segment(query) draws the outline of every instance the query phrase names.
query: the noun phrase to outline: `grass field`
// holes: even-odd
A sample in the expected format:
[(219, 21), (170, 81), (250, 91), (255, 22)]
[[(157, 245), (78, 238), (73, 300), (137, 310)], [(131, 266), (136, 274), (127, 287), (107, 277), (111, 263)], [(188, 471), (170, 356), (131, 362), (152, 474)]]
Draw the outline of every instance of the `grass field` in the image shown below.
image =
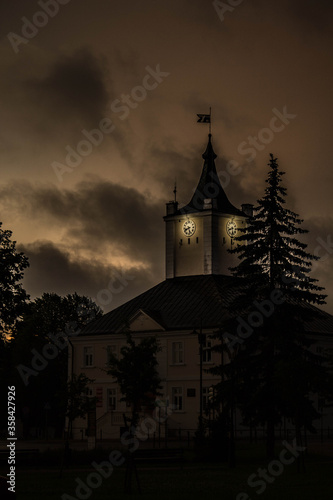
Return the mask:
[(76, 499), (107, 500), (124, 497), (138, 499), (176, 500), (180, 499), (245, 500), (259, 498), (263, 500), (269, 499), (280, 500), (327, 500), (333, 497), (333, 458), (314, 455), (306, 458), (306, 472), (298, 473), (296, 464), (286, 465), (282, 473), (275, 477), (270, 476), (272, 483), (266, 483), (265, 491), (258, 494), (259, 487), (250, 487), (247, 482), (250, 475), (258, 473), (258, 469), (267, 467), (266, 461), (255, 456), (252, 458), (250, 452), (245, 452), (234, 469), (229, 469), (226, 464), (221, 464), (186, 462), (182, 469), (168, 466), (162, 467), (141, 466), (138, 472), (142, 490), (142, 495), (138, 494), (136, 483), (133, 478), (133, 495), (124, 495), (124, 488), (125, 468), (115, 468), (110, 477), (102, 480), (99, 487), (81, 490), (81, 495), (76, 495), (77, 478), (86, 483), (87, 477), (95, 470), (91, 467), (86, 465), (65, 469), (60, 478), (59, 467), (54, 466), (29, 468), (26, 466), (17, 472), (17, 500), (51, 500), (55, 499), (72, 500)]

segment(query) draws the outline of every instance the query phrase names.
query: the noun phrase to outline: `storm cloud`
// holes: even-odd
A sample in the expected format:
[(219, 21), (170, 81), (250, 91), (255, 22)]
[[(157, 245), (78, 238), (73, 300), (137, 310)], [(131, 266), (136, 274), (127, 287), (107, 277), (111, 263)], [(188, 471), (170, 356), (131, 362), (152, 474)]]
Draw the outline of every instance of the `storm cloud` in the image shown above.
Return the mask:
[(112, 247), (118, 257), (128, 257), (132, 260), (137, 259), (142, 261), (143, 265), (154, 266), (157, 260), (162, 258), (163, 241), (162, 206), (150, 193), (142, 194), (132, 188), (127, 188), (101, 179), (83, 181), (72, 190), (67, 189), (61, 190), (56, 187), (34, 185), (28, 182), (20, 182), (3, 187), (0, 191), (0, 196), (8, 211), (20, 213), (22, 218), (39, 218), (41, 225), (46, 226), (50, 224), (62, 235), (61, 241), (68, 241), (72, 248), (91, 251), (103, 254), (108, 247)]
[(125, 270), (121, 267), (103, 264), (102, 260), (88, 260), (76, 259), (65, 250), (61, 249), (51, 242), (47, 241), (38, 241), (32, 244), (21, 245), (17, 248), (28, 256), (30, 267), (26, 270), (23, 284), (29, 292), (31, 299), (40, 296), (45, 292), (67, 295), (69, 293), (76, 293), (90, 297), (106, 312), (141, 293), (155, 284), (151, 273), (143, 269), (133, 267)]
[[(333, 6), (328, 0), (318, 3), (312, 0), (240, 2), (221, 19), (212, 2), (171, 0), (167, 3), (145, 0), (140, 2), (70, 1), (15, 54), (7, 36), (9, 32), (21, 34), (23, 16), (30, 20), (41, 7), (36, 0), (21, 2), (2, 2), (0, 6), (0, 62), (2, 77), (0, 83), (1, 126), (0, 131), (0, 218), (4, 227), (13, 230), (13, 237), (29, 256), (31, 264), (26, 277), (27, 291), (34, 295), (47, 290), (69, 293), (76, 288), (93, 295), (107, 286), (111, 270), (132, 271), (137, 277), (133, 291), (138, 292), (164, 279), (164, 225), (165, 203), (173, 198), (174, 183), (177, 182), (177, 199), (181, 205), (188, 203), (200, 177), (209, 126), (197, 123), (196, 114), (212, 112), (213, 145), (217, 156), (216, 167), (228, 197), (235, 206), (255, 202), (264, 192), (270, 152), (279, 158), (280, 168), (286, 172), (284, 183), (288, 189), (287, 206), (299, 214), (310, 231), (305, 237), (310, 249), (315, 249), (320, 237), (325, 242), (333, 232), (332, 212), (331, 119), (333, 74), (332, 61)], [(75, 151), (85, 137), (81, 131), (97, 129), (102, 118), (111, 119), (115, 128), (60, 180), (52, 167), (55, 161), (65, 165), (68, 148)], [(332, 293), (332, 258), (330, 254), (313, 271), (331, 297)], [(139, 91), (148, 67), (169, 73), (168, 77), (146, 93)], [(269, 131), (274, 109), (284, 110), (296, 117), (273, 134)], [(127, 104), (126, 118), (110, 108), (115, 99)], [(225, 175), (230, 160), (241, 167), (228, 179)], [(254, 148), (255, 156), (249, 163), (241, 144)], [(122, 302), (130, 296), (130, 284), (123, 293)], [(333, 302), (329, 297), (326, 309), (332, 312)]]

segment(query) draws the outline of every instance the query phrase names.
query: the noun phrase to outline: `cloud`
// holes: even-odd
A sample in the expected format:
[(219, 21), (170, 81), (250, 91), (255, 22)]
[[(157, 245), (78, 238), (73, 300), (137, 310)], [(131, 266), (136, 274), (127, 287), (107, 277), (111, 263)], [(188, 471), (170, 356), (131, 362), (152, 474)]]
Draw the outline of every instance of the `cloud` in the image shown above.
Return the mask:
[(333, 217), (309, 217), (311, 218), (305, 219), (301, 227), (309, 231), (307, 234), (298, 238), (308, 244), (307, 250), (309, 253), (320, 257), (320, 261), (314, 261), (312, 266), (311, 277), (318, 280), (318, 285), (324, 287), (323, 293), (328, 295), (326, 299), (326, 304), (322, 308), (332, 313), (333, 309), (333, 296), (332, 291), (333, 269)]
[[(331, 238), (333, 243), (333, 217), (310, 217), (305, 220), (303, 224), (304, 228), (308, 230), (307, 240), (309, 247), (309, 251), (314, 252), (315, 248), (319, 245), (321, 245), (320, 241), (325, 241)], [(333, 253), (333, 247), (332, 249), (332, 255)], [(323, 255), (323, 252), (320, 253)]]
[[(120, 267), (106, 265), (96, 259), (95, 261), (76, 260), (66, 251), (49, 241), (37, 241), (32, 244), (20, 245), (17, 250), (23, 251), (29, 258), (30, 266), (25, 273), (23, 284), (32, 299), (41, 295), (45, 292), (53, 292), (63, 295), (76, 292), (81, 295), (85, 295), (92, 298), (106, 311), (114, 308), (139, 294), (155, 284), (150, 274), (144, 270), (133, 267), (125, 271)], [(110, 290), (110, 282), (113, 285)]]
[(290, 22), (297, 31), (308, 38), (310, 34), (312, 38), (325, 35), (331, 32), (333, 7), (332, 3), (328, 0), (323, 0), (319, 3), (314, 0), (284, 0), (277, 2), (269, 2), (262, 0), (255, 5), (256, 16), (266, 14), (267, 24), (274, 19), (274, 23)]
[(311, 34), (315, 34), (317, 36), (331, 30), (332, 22), (333, 6), (330, 0), (322, 0), (319, 5), (315, 0), (295, 0), (292, 2), (287, 1), (286, 7), (295, 23), (300, 25), (304, 31)]
[[(319, 4), (309, 0), (240, 2), (221, 22), (212, 2), (170, 0), (170, 4), (144, 0), (140, 4), (100, 1), (98, 7), (92, 2), (70, 2), (16, 55), (5, 35), (10, 31), (20, 33), (22, 16), (32, 17), (38, 6), (36, 2), (2, 2), (0, 20), (4, 36), (0, 46), (2, 77), (0, 84), (2, 123), (0, 135), (1, 181), (15, 180), (0, 190), (1, 219), (14, 231), (14, 238), (26, 244), (48, 240), (72, 262), (85, 263), (96, 261), (103, 265), (150, 270), (156, 281), (163, 279), (164, 243), (163, 225), (164, 203), (172, 198), (174, 181), (177, 176), (178, 201), (187, 204), (198, 182), (203, 162), (201, 156), (206, 144), (208, 127), (195, 124), (195, 113), (207, 112), (212, 105), (213, 144), (218, 155), (216, 167), (230, 201), (238, 207), (245, 202), (254, 203), (263, 193), (270, 151), (280, 158), (288, 190), (287, 204), (302, 216), (331, 214), (330, 126), (328, 109), (330, 96), (329, 28), (332, 24), (332, 4), (326, 0)], [(113, 120), (116, 129), (71, 173), (57, 187), (39, 182), (57, 183), (51, 164), (54, 160), (64, 164), (68, 145), (74, 149), (83, 138), (81, 130), (96, 128), (104, 115)], [(245, 157), (237, 153), (238, 145), (269, 124), (274, 106), (280, 109), (285, 105), (299, 117), (285, 132), (276, 135), (273, 142), (257, 153), (256, 162), (247, 165)], [(148, 65), (154, 67), (158, 64), (171, 75), (123, 120), (111, 111), (110, 104), (142, 83)], [(223, 174), (229, 158), (241, 163), (242, 173), (231, 177), (227, 186)], [(100, 175), (100, 179), (85, 177), (88, 172)]]
[[(39, 178), (51, 178), (53, 172), (49, 166), (54, 160), (63, 161), (66, 154), (65, 146), (70, 145), (75, 146), (82, 138), (82, 130), (96, 128), (103, 117), (107, 116), (107, 106), (110, 100), (109, 94), (113, 94), (112, 81), (109, 77), (104, 58), (86, 48), (75, 51), (73, 54), (59, 53), (55, 56), (53, 52), (49, 53), (36, 47), (32, 44), (26, 54), (15, 60), (7, 48), (0, 47), (1, 62), (3, 78), (0, 83), (0, 100), (2, 112), (2, 126), (0, 136), (0, 151), (4, 174), (2, 178), (8, 178), (11, 172), (22, 177), (32, 177), (37, 174)], [(109, 144), (105, 140), (98, 150), (102, 153)]]
[(64, 120), (78, 122), (85, 126), (95, 126), (105, 114), (105, 109), (109, 100), (108, 90), (106, 86), (107, 73), (105, 61), (95, 55), (87, 48), (82, 48), (71, 55), (61, 55), (52, 64), (47, 75), (41, 78), (28, 79), (27, 83), (30, 88), (33, 100), (48, 113), (52, 122), (56, 121), (63, 126)]
[(144, 268), (156, 271), (162, 264), (163, 254), (163, 224), (162, 217), (163, 211), (162, 204), (148, 193), (141, 193), (134, 189), (96, 178), (81, 182), (71, 190), (61, 190), (54, 186), (34, 185), (28, 182), (17, 182), (3, 186), (0, 190), (1, 203), (7, 212), (14, 210), (17, 215), (29, 222), (38, 218), (40, 226), (47, 227), (51, 225), (58, 234), (58, 241), (69, 248), (71, 252), (78, 252), (83, 255), (93, 254), (107, 262), (120, 261), (128, 267), (131, 261)]

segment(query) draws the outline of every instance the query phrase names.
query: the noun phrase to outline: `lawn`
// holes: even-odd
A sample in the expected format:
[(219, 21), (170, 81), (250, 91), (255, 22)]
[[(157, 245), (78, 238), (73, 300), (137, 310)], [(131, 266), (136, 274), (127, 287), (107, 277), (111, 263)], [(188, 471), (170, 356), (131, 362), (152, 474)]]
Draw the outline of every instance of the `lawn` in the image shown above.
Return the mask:
[[(209, 464), (185, 464), (183, 470), (169, 467), (157, 468), (146, 466), (139, 469), (139, 477), (142, 489), (142, 494), (138, 495), (136, 484), (133, 479), (133, 493), (129, 498), (166, 500), (175, 499), (219, 499), (227, 500), (231, 499), (244, 500), (248, 498), (239, 494), (246, 491), (249, 499), (258, 498), (262, 499), (287, 500), (326, 500), (333, 497), (333, 463), (330, 459), (318, 456), (307, 457), (306, 466), (306, 473), (298, 473), (295, 464), (286, 466), (281, 474), (273, 479), (271, 484), (266, 484), (266, 489), (262, 494), (258, 494), (259, 487), (250, 487), (247, 483), (248, 477), (252, 474), (257, 473), (259, 467), (265, 468), (265, 461), (260, 462), (256, 460), (252, 463), (248, 460), (244, 463), (239, 464), (235, 469), (230, 469), (224, 464), (219, 465)], [(77, 485), (76, 478), (80, 478), (85, 483), (93, 469), (85, 466), (65, 470), (59, 478), (59, 468), (24, 469), (18, 472), (17, 484), (18, 500), (43, 500), (60, 499), (66, 494), (63, 498), (67, 500), (73, 500), (77, 498), (102, 500), (125, 497), (123, 488), (125, 475), (125, 468), (115, 468), (110, 477), (101, 481), (101, 486), (83, 491), (78, 496), (75, 492)]]

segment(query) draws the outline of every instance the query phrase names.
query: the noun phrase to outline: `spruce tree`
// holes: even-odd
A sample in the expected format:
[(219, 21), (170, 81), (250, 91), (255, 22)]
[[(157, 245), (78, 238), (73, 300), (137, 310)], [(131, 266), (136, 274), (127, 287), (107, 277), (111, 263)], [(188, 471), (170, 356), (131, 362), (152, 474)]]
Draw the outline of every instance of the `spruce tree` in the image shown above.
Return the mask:
[[(301, 426), (306, 426), (311, 429), (312, 420), (318, 416), (309, 398), (310, 391), (318, 389), (319, 381), (326, 377), (325, 371), (309, 348), (312, 342), (306, 332), (307, 327), (318, 313), (318, 309), (313, 306), (323, 304), (325, 297), (317, 281), (309, 275), (312, 263), (317, 257), (306, 251), (307, 245), (296, 237), (308, 232), (301, 227), (302, 221), (298, 215), (285, 207), (286, 188), (281, 185), (282, 176), (286, 173), (279, 170), (277, 159), (271, 154), (266, 189), (255, 210), (255, 215), (248, 220), (247, 228), (234, 238), (234, 247), (231, 252), (237, 254), (240, 261), (239, 265), (230, 269), (239, 284), (237, 296), (231, 308), (232, 320), (229, 326), (238, 340), (238, 348), (234, 350), (232, 361), (238, 371), (236, 393), (246, 424), (266, 424), (267, 434), (266, 448), (268, 458), (273, 458), (275, 441), (274, 426), (281, 421), (282, 417), (291, 418), (295, 425), (296, 437), (299, 443)], [(231, 367), (226, 365), (224, 369), (228, 377)], [(229, 340), (228, 349), (234, 345)]]
[(300, 227), (303, 221), (297, 214), (284, 207), (287, 190), (281, 184), (281, 180), (285, 172), (279, 171), (277, 160), (271, 153), (269, 165), (270, 169), (266, 181), (267, 185), (264, 197), (258, 200), (255, 217), (250, 218), (247, 228), (239, 230), (242, 234), (234, 238), (236, 244), (231, 253), (236, 253), (241, 261), (237, 267), (231, 269), (235, 277), (242, 278), (246, 285), (246, 293), (242, 298), (248, 299), (249, 292), (254, 293), (253, 297), (260, 296), (262, 292), (267, 296), (267, 290), (281, 289), (286, 298), (291, 298), (301, 304), (324, 304), (325, 295), (319, 293), (323, 288), (316, 284), (317, 280), (308, 275), (311, 270), (312, 262), (320, 258), (306, 251), (307, 245), (297, 239), (295, 235), (307, 233), (308, 231)]

